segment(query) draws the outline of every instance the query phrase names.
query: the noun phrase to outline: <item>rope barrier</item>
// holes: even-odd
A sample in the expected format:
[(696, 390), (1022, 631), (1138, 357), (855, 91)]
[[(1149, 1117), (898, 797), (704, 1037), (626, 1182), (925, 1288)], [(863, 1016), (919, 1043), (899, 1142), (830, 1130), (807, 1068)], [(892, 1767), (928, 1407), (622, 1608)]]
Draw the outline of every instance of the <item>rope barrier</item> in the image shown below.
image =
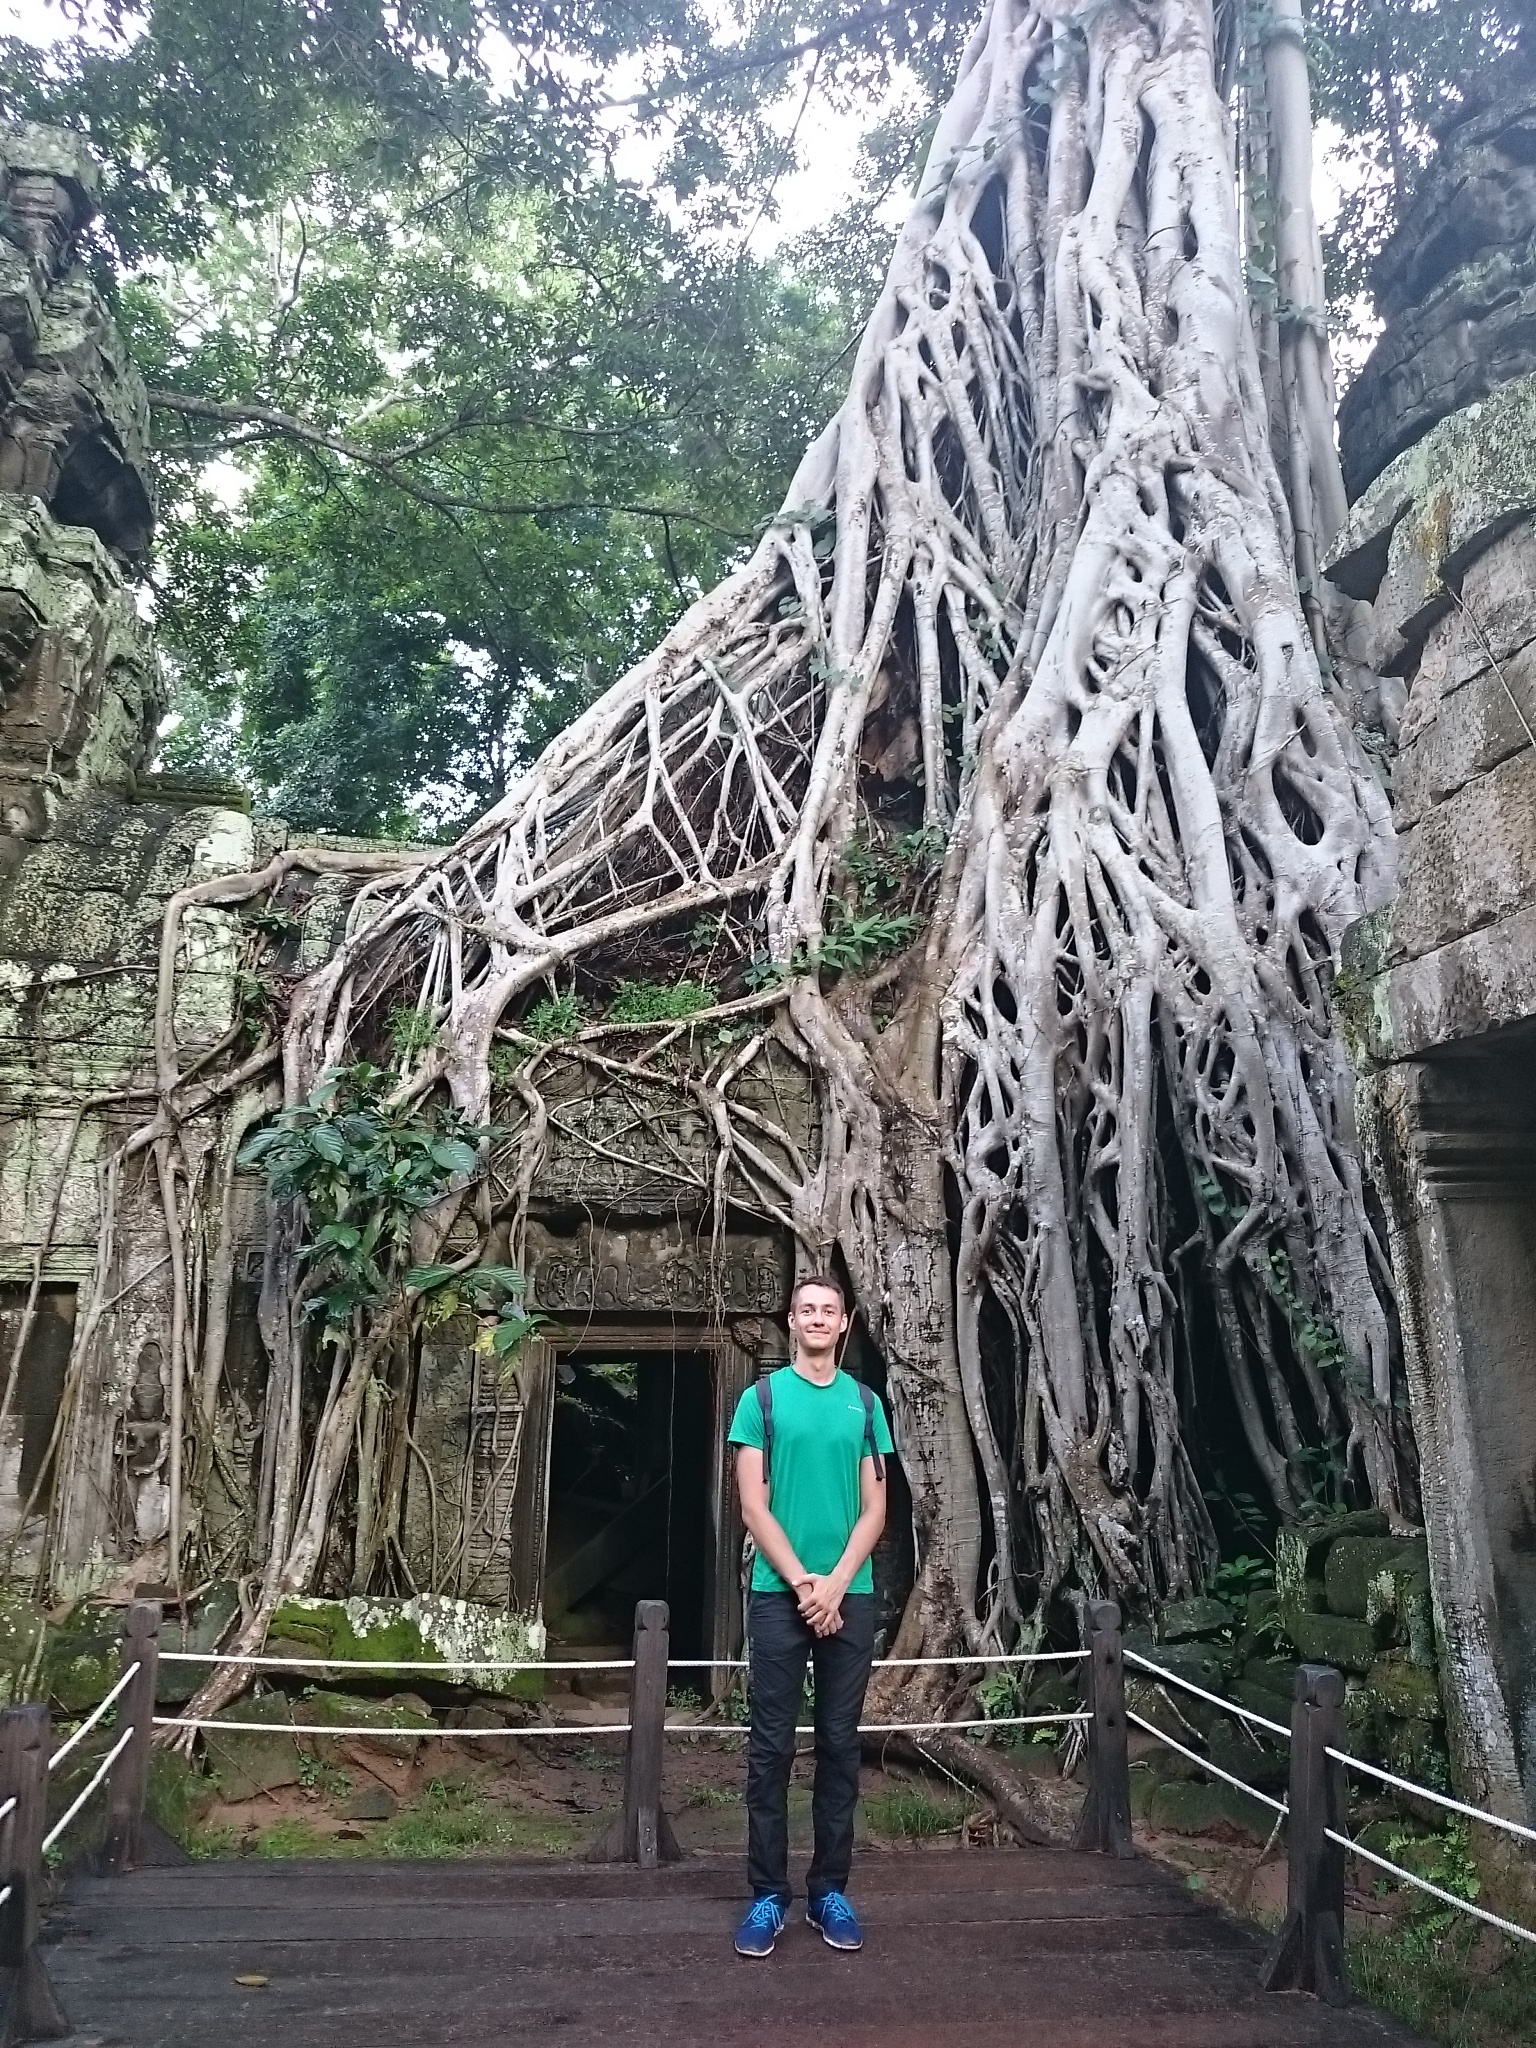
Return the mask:
[(63, 1816), (43, 1838), (40, 1847), (44, 1855), (60, 1838), (81, 1810), (105, 1779), (112, 1766), (125, 1748), (135, 1732), (131, 1724), (121, 1735), (88, 1784), (72, 1803)]
[(111, 1689), (77, 1730), (54, 1750), (48, 1761), (47, 1767), (50, 1774), (98, 1724), (104, 1715), (126, 1688), (141, 1668), (139, 1661), (135, 1661), (122, 1673)]
[(1525, 1942), (1536, 1945), (1536, 1933), (1453, 1894), (1332, 1829), (1325, 1828), (1323, 1832), (1327, 1840), (1444, 1903)]
[[(406, 1739), (415, 1737), (470, 1738), (565, 1736), (630, 1733), (631, 1723), (586, 1724), (582, 1723), (534, 1724), (512, 1727), (478, 1728), (351, 1726), (155, 1716), (154, 1727), (341, 1738)], [(1058, 1714), (915, 1723), (860, 1724), (858, 1733), (925, 1732), (1081, 1723), (1092, 1719), (1086, 1712), (1063, 1712)], [(750, 1723), (663, 1723), (663, 1734), (737, 1735), (749, 1732)], [(814, 1734), (814, 1726), (796, 1728), (796, 1733)]]
[(1134, 1712), (1127, 1710), (1126, 1720), (1163, 1742), (1200, 1768), (1283, 1816), (1290, 1814), (1287, 1804), (1235, 1777), (1208, 1759), (1189, 1749)]
[(490, 1738), (512, 1736), (579, 1736), (630, 1732), (630, 1723), (582, 1724), (533, 1724), (515, 1727), (473, 1728), (451, 1728), (435, 1726), (343, 1726), (154, 1716), (153, 1726), (166, 1728), (341, 1738), (405, 1739), (412, 1738)]
[(1328, 1747), (1325, 1753), (1339, 1763), (1367, 1774), (1399, 1790), (1427, 1800), (1445, 1809), (1536, 1843), (1536, 1830), (1519, 1823), (1505, 1819), (1399, 1777), (1388, 1771), (1343, 1752)]
[(286, 1670), (357, 1670), (383, 1672), (413, 1671), (441, 1674), (468, 1671), (513, 1672), (625, 1671), (634, 1669), (634, 1659), (535, 1661), (382, 1660), (331, 1658), (295, 1658), (194, 1651), (160, 1651), (159, 1662), (195, 1662), (219, 1665)]
[(1071, 1651), (1016, 1653), (982, 1653), (936, 1657), (899, 1657), (876, 1659), (874, 1668), (898, 1668), (928, 1666), (966, 1666), (980, 1664), (1011, 1664), (1086, 1661), (1092, 1653), (1086, 1650)]
[[(355, 1670), (385, 1672), (553, 1672), (626, 1671), (634, 1668), (634, 1659), (514, 1661), (406, 1660), (282, 1657), (214, 1652), (161, 1650), (160, 1661), (290, 1670)], [(947, 1656), (882, 1658), (874, 1660), (873, 1669), (1006, 1664), (1071, 1663), (1085, 1661), (1090, 1652), (1078, 1651), (958, 1654)], [(669, 1659), (668, 1670), (748, 1670), (748, 1660), (720, 1658)]]
[[(1088, 1722), (1093, 1717), (1085, 1711), (1047, 1715), (910, 1723), (859, 1724), (857, 1732), (861, 1734), (888, 1733), (926, 1733), (999, 1728), (1013, 1726), (1057, 1725)], [(663, 1734), (745, 1734), (750, 1732), (750, 1724), (712, 1723), (691, 1724), (668, 1723), (663, 1725)], [(798, 1725), (795, 1730), (796, 1735), (816, 1734), (815, 1725)]]
[(1220, 1709), (1261, 1727), (1283, 1739), (1290, 1741), (1289, 1729), (1242, 1705), (1205, 1690), (1191, 1681), (1154, 1663), (1135, 1652), (1124, 1650), (1123, 1655), (1125, 1661), (1189, 1692)]

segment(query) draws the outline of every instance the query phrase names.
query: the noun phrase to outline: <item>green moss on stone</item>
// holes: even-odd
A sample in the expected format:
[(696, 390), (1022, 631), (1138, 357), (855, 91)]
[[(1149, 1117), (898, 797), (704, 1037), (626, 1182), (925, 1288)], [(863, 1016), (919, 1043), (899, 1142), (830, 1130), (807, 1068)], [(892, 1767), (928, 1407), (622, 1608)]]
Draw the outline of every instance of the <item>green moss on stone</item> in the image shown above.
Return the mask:
[(1330, 1665), (1348, 1672), (1366, 1673), (1377, 1654), (1376, 1630), (1364, 1620), (1329, 1614), (1295, 1613), (1287, 1624), (1304, 1662)]
[[(540, 1661), (546, 1644), (542, 1625), (529, 1617), (446, 1596), (418, 1595), (405, 1600), (294, 1598), (280, 1605), (268, 1633), (268, 1653), (379, 1665), (381, 1678), (390, 1677), (389, 1664), (441, 1663), (443, 1681), (509, 1697), (539, 1697), (543, 1682), (539, 1672), (477, 1671), (467, 1668), (477, 1663)], [(418, 1682), (426, 1674), (402, 1672), (402, 1683)]]

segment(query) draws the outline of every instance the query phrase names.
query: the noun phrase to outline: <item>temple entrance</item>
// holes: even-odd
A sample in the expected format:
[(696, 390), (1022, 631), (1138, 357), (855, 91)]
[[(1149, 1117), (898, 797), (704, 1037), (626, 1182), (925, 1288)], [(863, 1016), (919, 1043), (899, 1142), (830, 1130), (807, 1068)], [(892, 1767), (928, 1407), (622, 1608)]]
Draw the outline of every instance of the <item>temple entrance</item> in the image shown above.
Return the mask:
[(665, 1598), (670, 1605), (673, 1655), (695, 1658), (717, 1653), (716, 1538), (710, 1498), (718, 1481), (712, 1356), (705, 1350), (654, 1349), (624, 1354), (625, 1346), (560, 1352), (550, 1451), (547, 1545), (542, 1607), (552, 1646), (574, 1650), (583, 1645), (627, 1646), (637, 1599)]

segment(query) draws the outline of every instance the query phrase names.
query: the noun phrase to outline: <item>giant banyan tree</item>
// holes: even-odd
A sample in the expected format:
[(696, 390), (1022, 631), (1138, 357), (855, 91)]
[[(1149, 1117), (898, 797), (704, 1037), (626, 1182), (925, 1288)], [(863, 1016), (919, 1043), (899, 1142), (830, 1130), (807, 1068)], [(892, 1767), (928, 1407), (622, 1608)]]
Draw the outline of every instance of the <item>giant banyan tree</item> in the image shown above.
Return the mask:
[[(1187, 1445), (1194, 1353), (1225, 1376), (1250, 1458), (1281, 1513), (1304, 1504), (1315, 1459), (1332, 1449), (1355, 1496), (1402, 1512), (1413, 1482), (1394, 1381), (1390, 1278), (1355, 1154), (1349, 1069), (1327, 1001), (1341, 932), (1391, 888), (1388, 804), (1358, 743), (1315, 572), (1344, 507), (1334, 452), (1299, 16), (1198, 0), (992, 0), (973, 36), (840, 405), (748, 559), (583, 715), (451, 851), (361, 880), (344, 943), (303, 983), (273, 1039), (184, 1065), (172, 1024), (179, 920), (191, 903), (281, 902), (292, 868), (204, 885), (172, 908), (163, 953), (159, 1109), (133, 1142), (159, 1174), (177, 1279), (178, 1429), (195, 1438), (218, 1397), (218, 1176), (204, 1128), (215, 1107), (280, 1069), (286, 1130), (347, 1100), (334, 1075), (374, 1061), (392, 1112), (437, 1128), (445, 1181), (383, 1263), (397, 1284), (339, 1319), (299, 1313), (328, 1256), (300, 1195), (288, 1195), (268, 1250), (262, 1329), (270, 1356), (258, 1579), (245, 1645), (283, 1594), (312, 1584), (360, 1476), (373, 1395), (412, 1325), (459, 1275), (514, 1269), (549, 1117), (544, 1082), (563, 1060), (665, 1091), (708, 1112), (717, 1237), (731, 1202), (788, 1226), (806, 1263), (841, 1265), (886, 1368), (915, 1517), (918, 1571), (902, 1642), (934, 1652), (1011, 1641), (1054, 1594), (1105, 1588), (1137, 1602), (1196, 1590), (1216, 1561), (1216, 1538)], [(809, 1073), (817, 1107), (811, 1151), (739, 1085), (769, 1047)], [(593, 994), (636, 979), (703, 992), (691, 1015), (583, 1025)]]

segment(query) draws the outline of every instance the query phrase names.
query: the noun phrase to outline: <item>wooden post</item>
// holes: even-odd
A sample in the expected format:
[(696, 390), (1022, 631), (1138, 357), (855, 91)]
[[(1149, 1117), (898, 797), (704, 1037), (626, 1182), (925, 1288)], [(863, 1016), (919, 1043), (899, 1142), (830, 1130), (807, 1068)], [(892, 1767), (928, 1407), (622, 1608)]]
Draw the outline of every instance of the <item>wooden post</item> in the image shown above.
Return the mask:
[(622, 1812), (587, 1853), (587, 1860), (635, 1862), (643, 1868), (655, 1868), (662, 1862), (682, 1860), (682, 1853), (661, 1803), (669, 1641), (669, 1609), (664, 1601), (641, 1601), (636, 1607), (630, 1697), (630, 1727), (626, 1747)]
[(161, 1605), (155, 1600), (136, 1600), (129, 1606), (120, 1653), (120, 1674), (137, 1663), (138, 1669), (119, 1700), (116, 1709), (118, 1731), (131, 1726), (134, 1734), (114, 1764), (108, 1782), (106, 1827), (99, 1859), (104, 1873), (118, 1875), (144, 1862), (145, 1809), (156, 1693)]
[(1113, 1602), (1089, 1603), (1085, 1699), (1091, 1718), (1088, 1725), (1089, 1784), (1073, 1847), (1126, 1859), (1135, 1855), (1131, 1829), (1128, 1745), (1120, 1608)]
[(1312, 1992), (1336, 2007), (1350, 2002), (1343, 1952), (1345, 1852), (1325, 1837), (1325, 1829), (1346, 1833), (1347, 1793), (1344, 1767), (1324, 1754), (1328, 1748), (1342, 1749), (1344, 1681), (1337, 1669), (1304, 1663), (1297, 1670), (1292, 1714), (1289, 1794), (1287, 1915), (1261, 1972), (1261, 1984), (1268, 1990)]
[(72, 2031), (50, 1983), (37, 1949), (43, 1869), (41, 1846), (46, 1827), (48, 1760), (52, 1749), (48, 1711), (45, 1705), (22, 1705), (0, 1713), (0, 1804), (14, 1797), (18, 1804), (0, 1824), (0, 1890), (9, 1887), (9, 1895), (0, 1907), (0, 2044), (63, 2039)]

